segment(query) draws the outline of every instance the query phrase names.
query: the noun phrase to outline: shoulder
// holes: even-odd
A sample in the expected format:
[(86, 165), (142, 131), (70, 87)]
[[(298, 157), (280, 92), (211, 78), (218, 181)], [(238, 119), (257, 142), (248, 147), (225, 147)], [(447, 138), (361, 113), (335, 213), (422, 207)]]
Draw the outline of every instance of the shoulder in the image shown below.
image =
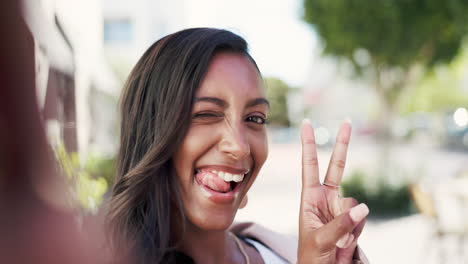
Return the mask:
[[(277, 232), (271, 230), (261, 225), (251, 222), (236, 222), (230, 227), (230, 231), (237, 235), (240, 235), (245, 237), (252, 238), (259, 241), (281, 257), (291, 263), (297, 263), (297, 255), (298, 241), (297, 237), (288, 235), (281, 234)], [(359, 246), (356, 249), (353, 260), (353, 264), (368, 264), (369, 261), (364, 253)]]
[(251, 222), (244, 222), (240, 223), (235, 223), (230, 227), (230, 231), (234, 233), (245, 237), (252, 238), (260, 242), (269, 248), (274, 252), (291, 263), (296, 263), (297, 259), (297, 250), (298, 242), (296, 237), (282, 234), (278, 233), (258, 224)]

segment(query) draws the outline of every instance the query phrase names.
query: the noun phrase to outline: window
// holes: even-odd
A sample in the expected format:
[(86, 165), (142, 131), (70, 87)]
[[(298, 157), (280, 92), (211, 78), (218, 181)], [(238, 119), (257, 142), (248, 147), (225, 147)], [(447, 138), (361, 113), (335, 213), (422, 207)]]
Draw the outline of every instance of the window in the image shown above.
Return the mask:
[(106, 20), (104, 24), (104, 40), (105, 44), (112, 44), (121, 45), (130, 44), (133, 39), (133, 25), (129, 19), (114, 19), (112, 20)]

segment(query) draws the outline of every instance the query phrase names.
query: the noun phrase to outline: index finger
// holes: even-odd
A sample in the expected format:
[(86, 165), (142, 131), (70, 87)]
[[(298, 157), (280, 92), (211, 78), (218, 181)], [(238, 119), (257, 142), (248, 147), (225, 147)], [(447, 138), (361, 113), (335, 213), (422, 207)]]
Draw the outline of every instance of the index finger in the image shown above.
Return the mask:
[(303, 189), (312, 187), (320, 184), (319, 175), (318, 161), (316, 147), (314, 132), (310, 120), (304, 118), (302, 125), (301, 131), (302, 153), (302, 185)]

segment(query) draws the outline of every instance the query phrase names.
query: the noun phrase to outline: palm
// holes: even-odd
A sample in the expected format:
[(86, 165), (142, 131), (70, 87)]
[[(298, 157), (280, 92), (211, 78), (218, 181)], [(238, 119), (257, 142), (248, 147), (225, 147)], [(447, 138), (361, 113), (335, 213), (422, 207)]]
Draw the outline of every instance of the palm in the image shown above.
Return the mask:
[(330, 188), (322, 185), (318, 186), (314, 186), (303, 198), (303, 206), (304, 216), (307, 220), (311, 227), (318, 228), (332, 221), (335, 217), (341, 213), (341, 206), (339, 205), (340, 199), (335, 191), (331, 191)]
[[(353, 200), (346, 200), (349, 198), (340, 198), (337, 191), (333, 190), (329, 187), (322, 185), (311, 188), (309, 195), (303, 197), (303, 209), (302, 207), (304, 222), (311, 230), (315, 230), (329, 223), (339, 215), (345, 212), (350, 206), (354, 205)], [(336, 246), (335, 252), (331, 252), (336, 258), (336, 263), (348, 263), (354, 252), (355, 247), (340, 248)]]

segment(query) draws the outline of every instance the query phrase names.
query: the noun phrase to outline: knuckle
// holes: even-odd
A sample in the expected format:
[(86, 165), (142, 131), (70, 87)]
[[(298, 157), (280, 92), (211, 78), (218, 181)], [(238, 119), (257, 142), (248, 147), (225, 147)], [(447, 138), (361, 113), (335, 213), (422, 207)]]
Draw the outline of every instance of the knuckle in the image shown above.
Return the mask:
[(344, 169), (346, 164), (346, 161), (343, 159), (332, 159), (331, 162), (333, 165), (341, 169)]
[(350, 197), (346, 199), (349, 199), (349, 202), (352, 206), (353, 207), (357, 205), (358, 205), (358, 201), (354, 198)]
[(342, 221), (338, 221), (338, 223), (336, 225), (336, 229), (341, 232), (342, 231), (344, 231), (345, 230), (347, 225), (346, 226), (346, 221), (344, 218)]
[(316, 156), (310, 156), (306, 155), (305, 157), (304, 155), (303, 164), (306, 165), (317, 166), (318, 164), (318, 160)]
[(355, 198), (351, 197), (346, 197), (341, 199), (343, 199), (343, 204), (344, 202), (345, 206), (350, 208), (355, 206), (359, 204), (359, 203)]
[(343, 137), (342, 138), (338, 138), (337, 141), (337, 142), (346, 146), (348, 146), (350, 141), (349, 142), (349, 137), (348, 139)]
[(344, 217), (340, 220), (342, 221), (338, 221), (336, 228), (339, 233), (345, 233), (353, 226), (353, 222), (352, 222), (350, 217)]
[(339, 226), (339, 230), (341, 230), (343, 232), (347, 232), (351, 231), (354, 225), (353, 220), (351, 220), (351, 217), (347, 214), (345, 215), (344, 215), (340, 222)]
[(328, 248), (327, 240), (322, 236), (318, 235), (314, 235), (311, 239), (312, 240), (312, 244), (318, 249), (321, 250)]
[(303, 143), (307, 145), (315, 145), (315, 139), (313, 138), (305, 138), (304, 140), (303, 138)]

